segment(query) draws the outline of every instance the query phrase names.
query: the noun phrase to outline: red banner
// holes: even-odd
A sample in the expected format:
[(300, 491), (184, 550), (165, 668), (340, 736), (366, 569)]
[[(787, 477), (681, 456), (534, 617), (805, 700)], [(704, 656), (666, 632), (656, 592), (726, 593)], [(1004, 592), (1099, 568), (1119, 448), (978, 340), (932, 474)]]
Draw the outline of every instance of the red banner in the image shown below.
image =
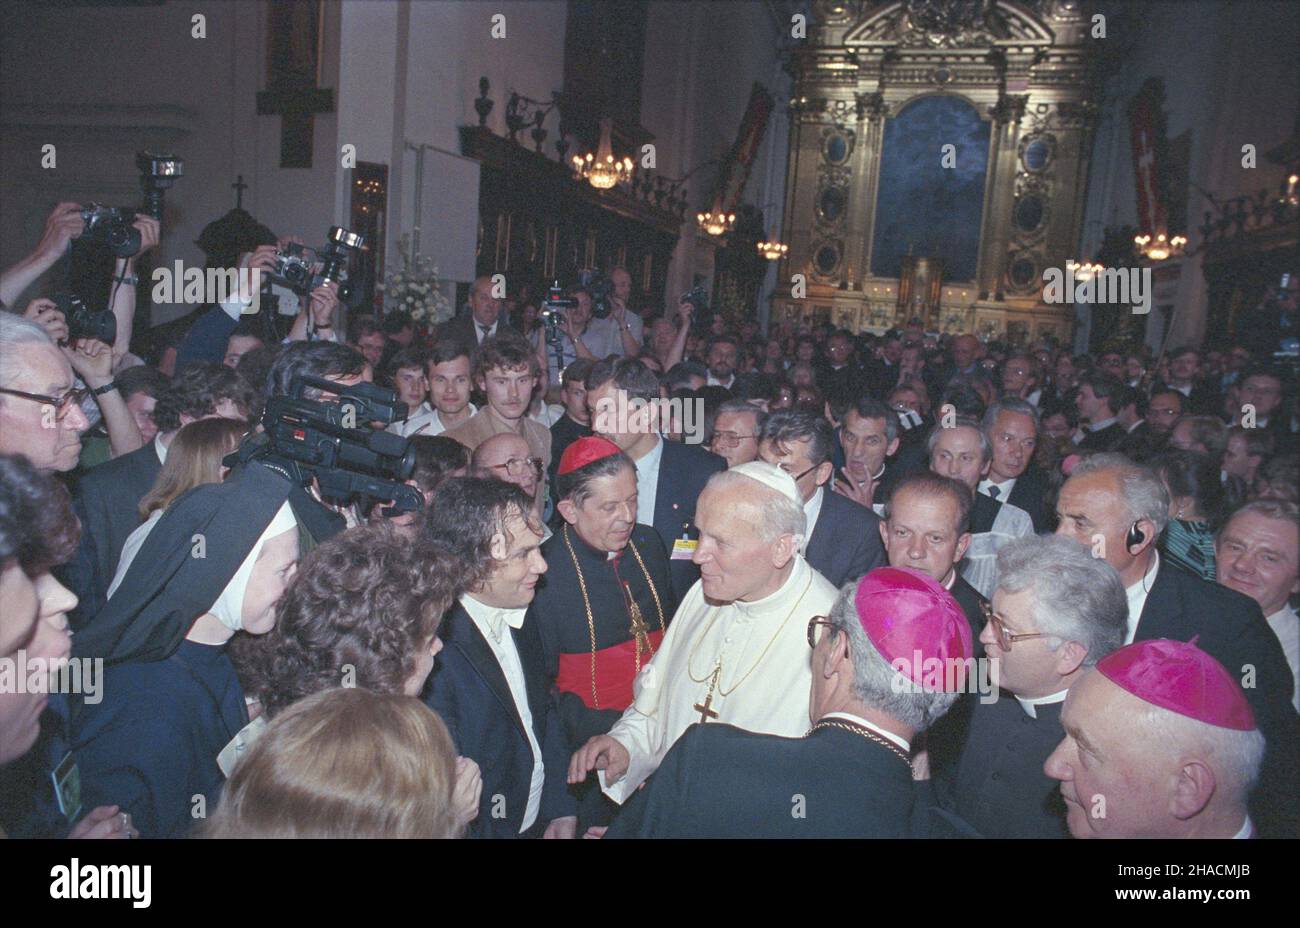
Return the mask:
[(1158, 78), (1147, 79), (1129, 107), (1131, 146), (1133, 156), (1139, 226), (1143, 233), (1154, 235), (1161, 231), (1167, 231), (1167, 212), (1164, 185), (1165, 173), (1168, 169), (1165, 119), (1163, 111), (1163, 87)]
[(755, 82), (736, 140), (722, 166), (719, 188), (722, 192), (723, 212), (734, 212), (739, 205), (770, 116), (774, 107), (774, 99), (761, 84)]

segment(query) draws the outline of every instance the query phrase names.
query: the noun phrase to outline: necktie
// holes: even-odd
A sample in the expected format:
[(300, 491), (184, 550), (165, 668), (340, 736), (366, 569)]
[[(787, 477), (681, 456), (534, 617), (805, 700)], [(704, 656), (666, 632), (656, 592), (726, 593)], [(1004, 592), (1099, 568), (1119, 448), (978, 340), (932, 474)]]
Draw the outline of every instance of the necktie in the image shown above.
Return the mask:
[(480, 341), (484, 338), (489, 337), (490, 327), (479, 323), (478, 329), (479, 328), (482, 334)]
[(992, 498), (996, 500), (1000, 495), (1001, 489), (998, 485), (991, 485), (988, 489), (988, 495)]

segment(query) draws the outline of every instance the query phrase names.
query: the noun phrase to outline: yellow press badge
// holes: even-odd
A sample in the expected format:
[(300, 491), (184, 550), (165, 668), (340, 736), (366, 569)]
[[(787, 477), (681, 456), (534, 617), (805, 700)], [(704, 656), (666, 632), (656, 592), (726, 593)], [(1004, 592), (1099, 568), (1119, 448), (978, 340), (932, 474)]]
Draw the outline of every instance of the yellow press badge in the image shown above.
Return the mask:
[(671, 560), (690, 560), (695, 552), (698, 542), (694, 540), (683, 538), (679, 538), (674, 540), (671, 556)]

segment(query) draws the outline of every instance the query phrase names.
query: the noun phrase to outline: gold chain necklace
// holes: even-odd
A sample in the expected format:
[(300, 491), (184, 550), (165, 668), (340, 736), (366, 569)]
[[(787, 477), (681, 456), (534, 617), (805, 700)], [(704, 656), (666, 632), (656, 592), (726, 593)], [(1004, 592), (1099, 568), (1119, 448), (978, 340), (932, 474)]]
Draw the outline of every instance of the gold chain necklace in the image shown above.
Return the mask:
[[(736, 691), (762, 662), (766, 655), (782, 632), (784, 626), (795, 613), (812, 584), (813, 576), (812, 570), (803, 590), (789, 612), (778, 626), (774, 634), (749, 670), (728, 690), (718, 685), (717, 692), (720, 697), (725, 697)], [(697, 678), (691, 668), (696, 653), (721, 613), (721, 607), (716, 607), (712, 618), (702, 634), (697, 640), (688, 657), (687, 667), (688, 675), (693, 682), (703, 683), (712, 675), (715, 684), (720, 684), (721, 657), (717, 658), (707, 674)]]
[[(594, 626), (594, 618), (584, 577), (569, 535), (569, 527), (566, 523), (563, 529), (565, 544), (574, 566), (577, 576), (583, 601), (586, 619), (588, 625), (591, 649), (590, 676), (594, 709), (600, 709), (596, 688), (596, 638)], [(659, 621), (659, 627), (662, 632), (665, 628), (665, 617), (657, 590), (640, 555), (630, 538), (628, 545), (631, 549), (649, 587), (657, 609)], [(636, 659), (636, 672), (640, 672), (640, 653), (638, 648)], [(630, 598), (631, 592), (629, 587), (628, 592)]]
[(885, 747), (897, 756), (911, 769), (911, 761), (907, 754), (896, 744), (862, 726), (845, 721), (830, 719), (823, 719), (813, 726), (805, 737), (809, 737), (815, 731), (825, 728), (835, 728), (851, 732)]

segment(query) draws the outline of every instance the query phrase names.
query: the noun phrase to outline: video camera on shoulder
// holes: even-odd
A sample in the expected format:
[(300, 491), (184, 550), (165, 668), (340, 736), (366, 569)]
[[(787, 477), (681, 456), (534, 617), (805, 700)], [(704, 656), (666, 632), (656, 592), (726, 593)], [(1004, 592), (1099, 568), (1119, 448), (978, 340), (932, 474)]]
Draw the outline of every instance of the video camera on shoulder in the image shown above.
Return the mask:
[(83, 229), (81, 240), (104, 245), (117, 257), (131, 257), (139, 252), (142, 244), (140, 232), (133, 225), (136, 213), (144, 213), (162, 221), (164, 191), (172, 186), (183, 174), (183, 160), (172, 155), (160, 155), (142, 151), (135, 156), (144, 198), (142, 206), (138, 209), (127, 207), (112, 207), (93, 203), (81, 210)]
[(577, 307), (577, 300), (565, 296), (566, 292), (556, 278), (548, 290), (547, 298), (542, 304), (539, 310), (539, 316), (545, 326), (547, 342), (556, 343), (561, 339), (559, 327), (563, 322), (565, 311), (570, 310)]
[[(372, 427), (372, 423), (383, 425), (405, 418), (409, 410), (392, 391), (366, 382), (346, 387), (325, 379), (303, 375), (293, 378), (288, 395), (272, 396), (267, 402), (262, 421), (266, 440), (260, 443), (248, 442), (232, 457), (239, 461), (258, 460), (305, 488), (315, 481), (323, 498), (340, 503), (389, 501), (390, 505), (382, 510), (384, 516), (421, 510), (424, 501), (419, 491), (405, 483), (415, 468), (415, 455), (409, 439)], [(331, 399), (308, 399), (304, 394), (309, 387), (333, 394)]]

